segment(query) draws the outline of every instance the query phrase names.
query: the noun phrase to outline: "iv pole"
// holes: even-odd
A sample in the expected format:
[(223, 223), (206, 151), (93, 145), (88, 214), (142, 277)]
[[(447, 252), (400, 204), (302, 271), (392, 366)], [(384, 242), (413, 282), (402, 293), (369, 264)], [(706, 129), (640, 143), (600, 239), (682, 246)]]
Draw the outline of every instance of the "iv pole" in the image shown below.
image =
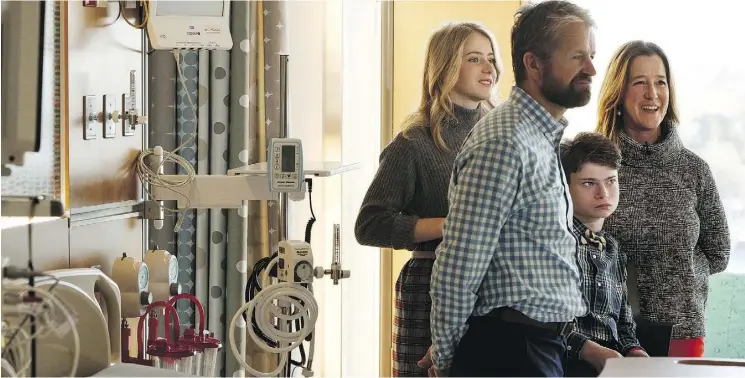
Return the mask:
[[(280, 77), (279, 81), (280, 89), (279, 122), (280, 126), (280, 138), (289, 138), (288, 111), (288, 64), (289, 56), (283, 53), (280, 57)], [(280, 210), (279, 229), (279, 240), (285, 240), (287, 237), (288, 222), (287, 217), (287, 193), (281, 192), (279, 195)]]
[[(279, 121), (280, 125), (280, 138), (287, 138), (289, 135), (288, 112), (288, 66), (289, 56), (286, 54), (280, 54), (280, 77), (279, 81), (280, 89), (280, 104), (279, 109), (280, 113), (280, 117)], [(286, 193), (282, 192), (279, 195), (280, 212), (279, 220), (278, 241), (285, 240), (287, 237), (288, 221), (287, 216), (287, 210), (288, 201)], [(283, 370), (283, 377), (292, 377), (291, 355), (292, 351), (287, 351), (288, 355)], [(284, 331), (289, 331), (289, 327), (284, 321), (280, 321), (280, 329)], [(281, 311), (286, 314), (291, 311), (285, 308)], [(281, 353), (278, 357), (278, 362), (281, 358)]]

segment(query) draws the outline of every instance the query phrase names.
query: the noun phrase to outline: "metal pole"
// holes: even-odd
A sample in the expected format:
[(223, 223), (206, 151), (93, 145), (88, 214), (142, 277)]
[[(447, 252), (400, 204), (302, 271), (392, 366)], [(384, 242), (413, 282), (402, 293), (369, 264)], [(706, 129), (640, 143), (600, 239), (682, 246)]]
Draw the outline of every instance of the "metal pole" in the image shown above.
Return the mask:
[[(279, 138), (285, 138), (289, 137), (288, 110), (288, 66), (289, 56), (283, 53), (280, 57), (280, 113), (280, 133)], [(285, 240), (287, 236), (288, 221), (287, 216), (287, 197), (286, 193), (280, 193), (279, 197), (280, 207), (279, 232), (279, 240)]]
[[(280, 85), (280, 120), (280, 138), (286, 138), (289, 136), (288, 113), (288, 66), (289, 56), (283, 53), (280, 57), (280, 77), (279, 81)], [(278, 241), (285, 240), (287, 237), (288, 219), (287, 214), (287, 193), (279, 193), (280, 210), (279, 219), (279, 237)], [(287, 361), (284, 366), (282, 376), (285, 377), (292, 377), (291, 350), (287, 354)], [(280, 320), (280, 329), (284, 331), (289, 331), (290, 324), (288, 324), (284, 321)], [(285, 314), (289, 314), (291, 308), (285, 308), (281, 311)]]
[[(150, 45), (146, 30), (141, 30), (141, 102), (140, 107), (142, 116), (148, 117), (149, 103), (149, 74), (148, 70), (149, 64), (149, 55), (146, 51), (150, 51)], [(143, 249), (141, 258), (144, 258), (146, 252), (151, 249), (149, 228), (153, 220), (149, 220), (147, 215), (148, 213), (147, 207), (150, 199), (147, 196), (147, 190), (151, 188), (148, 183), (141, 182), (141, 193), (143, 204), (143, 212), (142, 229), (143, 241), (142, 239)], [(144, 125), (140, 125), (141, 129), (141, 149), (145, 150), (149, 148), (149, 128)], [(145, 337), (138, 347), (142, 347), (144, 351), (147, 351), (147, 342)], [(147, 334), (149, 330), (147, 322), (143, 322), (144, 327), (143, 334)], [(136, 107), (135, 99), (130, 98), (134, 107)], [(161, 205), (159, 211), (164, 211)], [(157, 249), (153, 244), (152, 249)], [(163, 203), (158, 204), (163, 205)]]

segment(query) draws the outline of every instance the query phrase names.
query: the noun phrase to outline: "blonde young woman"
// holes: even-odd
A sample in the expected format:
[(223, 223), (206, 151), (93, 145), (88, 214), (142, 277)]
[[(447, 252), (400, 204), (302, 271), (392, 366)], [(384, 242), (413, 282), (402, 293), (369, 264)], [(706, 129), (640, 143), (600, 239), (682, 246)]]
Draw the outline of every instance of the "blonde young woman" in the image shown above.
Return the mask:
[(704, 320), (709, 275), (726, 270), (730, 252), (730, 237), (726, 218), (717, 188), (708, 164), (682, 144), (677, 131), (678, 119), (674, 87), (668, 58), (657, 44), (641, 41), (633, 41), (620, 46), (611, 61), (599, 95), (599, 119), (596, 130), (615, 141), (622, 151), (622, 164), (619, 170), (620, 200), (617, 210), (606, 222), (606, 230), (620, 242), (621, 251), (636, 268), (640, 313), (650, 320), (675, 324), (668, 355), (677, 357), (699, 357), (703, 355), (705, 330)]
[(448, 211), (447, 195), (450, 177), (456, 153), (473, 126), (489, 109), (495, 86), (503, 70), (495, 41), (487, 30), (473, 23), (449, 24), (435, 32), (429, 39), (425, 60), (420, 107), (403, 123), (403, 129), (381, 153), (379, 168), (364, 199), (355, 226), (357, 242), (364, 245), (413, 251), (413, 256), (402, 269), (395, 287), (395, 319), (393, 327), (393, 376), (427, 376), (427, 370), (416, 365), (425, 355), (431, 343), (429, 322), (431, 303), (429, 291), (430, 276), (435, 256), (434, 252), (442, 237), (443, 223)]

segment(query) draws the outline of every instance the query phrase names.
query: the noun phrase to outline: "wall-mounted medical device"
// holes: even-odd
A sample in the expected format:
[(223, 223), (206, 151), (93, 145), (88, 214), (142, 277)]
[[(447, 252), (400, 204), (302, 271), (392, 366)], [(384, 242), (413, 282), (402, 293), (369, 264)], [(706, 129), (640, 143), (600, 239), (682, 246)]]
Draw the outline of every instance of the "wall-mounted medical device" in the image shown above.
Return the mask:
[[(119, 328), (119, 320), (122, 316), (120, 291), (115, 281), (96, 268), (73, 268), (48, 271), (44, 272), (45, 277), (36, 284), (46, 288), (65, 305), (76, 321), (80, 347), (80, 356), (76, 376), (91, 376), (121, 360), (121, 336)], [(64, 352), (73, 344), (69, 333), (61, 332), (57, 335), (53, 333), (38, 341), (39, 348), (36, 356), (38, 363), (37, 376), (57, 377), (69, 375), (71, 361), (68, 353)]]
[(177, 283), (178, 273), (178, 262), (176, 257), (167, 251), (155, 248), (155, 250), (150, 250), (146, 252), (143, 260), (149, 271), (149, 281), (148, 290), (152, 293), (154, 301), (168, 301), (174, 296), (181, 294), (181, 286)]
[(157, 50), (188, 49), (230, 50), (233, 44), (230, 32), (230, 0), (222, 0), (180, 1), (157, 0), (150, 0), (147, 27), (148, 37), (153, 48)]
[(277, 278), (282, 281), (287, 282), (308, 282), (314, 277), (313, 257), (311, 251), (311, 247), (309, 243), (303, 241), (291, 240), (279, 241), (278, 249), (277, 272)]
[[(38, 152), (40, 148), (42, 89), (45, 1), (2, 1), (2, 58), (1, 62), (2, 112), (1, 118), (2, 138), (2, 165), (10, 164), (19, 166), (23, 165), (25, 152)], [(3, 168), (3, 175), (10, 172)]]
[(148, 265), (143, 262), (137, 261), (125, 253), (120, 257), (115, 259), (111, 271), (111, 279), (118, 285), (121, 295), (121, 310), (123, 318), (132, 318), (141, 316), (146, 308), (153, 302), (153, 295), (149, 291), (149, 286), (150, 274)]

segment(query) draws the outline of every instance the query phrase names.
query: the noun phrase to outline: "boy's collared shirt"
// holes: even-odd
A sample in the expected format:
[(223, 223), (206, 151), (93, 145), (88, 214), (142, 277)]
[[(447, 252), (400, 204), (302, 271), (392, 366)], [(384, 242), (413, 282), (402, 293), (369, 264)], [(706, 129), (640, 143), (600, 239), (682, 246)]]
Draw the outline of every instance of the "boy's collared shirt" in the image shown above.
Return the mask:
[(575, 330), (569, 335), (568, 344), (569, 357), (578, 358), (584, 341), (591, 340), (601, 345), (615, 350), (624, 355), (634, 349), (641, 349), (635, 333), (636, 326), (627, 298), (627, 291), (625, 262), (619, 252), (618, 245), (614, 238), (601, 232), (593, 233), (578, 219), (574, 218), (573, 233), (578, 242), (577, 260), (582, 278), (582, 293), (588, 307), (588, 314), (577, 318)]

